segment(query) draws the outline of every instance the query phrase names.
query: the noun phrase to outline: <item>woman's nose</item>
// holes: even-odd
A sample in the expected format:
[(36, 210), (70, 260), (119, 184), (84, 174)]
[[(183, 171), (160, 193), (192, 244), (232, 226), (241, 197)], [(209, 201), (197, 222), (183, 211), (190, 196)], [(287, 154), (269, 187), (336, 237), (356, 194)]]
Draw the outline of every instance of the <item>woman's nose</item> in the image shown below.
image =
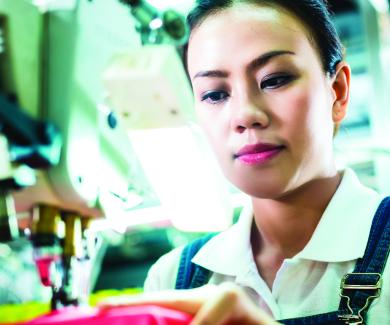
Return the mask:
[(248, 98), (249, 99), (243, 100), (237, 104), (236, 108), (233, 111), (233, 115), (231, 120), (232, 128), (235, 132), (242, 133), (249, 129), (264, 129), (268, 127), (270, 122), (270, 118), (264, 107), (264, 103)]

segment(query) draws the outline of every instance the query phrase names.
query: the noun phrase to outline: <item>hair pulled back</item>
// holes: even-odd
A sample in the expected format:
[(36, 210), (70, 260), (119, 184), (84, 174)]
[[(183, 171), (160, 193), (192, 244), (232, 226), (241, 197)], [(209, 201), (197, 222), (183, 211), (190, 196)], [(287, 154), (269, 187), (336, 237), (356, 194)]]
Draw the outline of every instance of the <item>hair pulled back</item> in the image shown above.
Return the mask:
[(324, 71), (331, 75), (335, 74), (337, 64), (343, 60), (343, 47), (341, 43), (334, 24), (332, 20), (332, 16), (328, 9), (327, 4), (324, 0), (197, 0), (196, 4), (187, 17), (187, 21), (191, 32), (203, 22), (206, 18), (226, 9), (232, 7), (236, 4), (243, 3), (265, 5), (283, 8), (292, 13), (302, 21), (309, 30), (317, 48), (318, 48)]

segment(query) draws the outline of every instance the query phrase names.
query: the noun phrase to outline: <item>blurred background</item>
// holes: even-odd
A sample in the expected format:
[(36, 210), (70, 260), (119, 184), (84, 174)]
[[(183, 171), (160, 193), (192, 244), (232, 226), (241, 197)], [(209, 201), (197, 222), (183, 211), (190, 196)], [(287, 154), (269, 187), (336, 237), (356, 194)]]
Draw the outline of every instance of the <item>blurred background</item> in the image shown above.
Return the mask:
[[(195, 1), (188, 0), (0, 0), (0, 306), (36, 301), (67, 305), (80, 296), (109, 289), (141, 288), (149, 267), (164, 253), (205, 233), (223, 230), (236, 221), (247, 198), (225, 181), (196, 122), (192, 108), (192, 93), (181, 58), (182, 48), (189, 33), (183, 19)], [(363, 183), (382, 193), (390, 193), (390, 72), (390, 13), (388, 0), (330, 0), (330, 4), (339, 33), (346, 48), (346, 58), (352, 68), (352, 89), (349, 113), (335, 140), (335, 149), (339, 168), (349, 167), (355, 170)]]

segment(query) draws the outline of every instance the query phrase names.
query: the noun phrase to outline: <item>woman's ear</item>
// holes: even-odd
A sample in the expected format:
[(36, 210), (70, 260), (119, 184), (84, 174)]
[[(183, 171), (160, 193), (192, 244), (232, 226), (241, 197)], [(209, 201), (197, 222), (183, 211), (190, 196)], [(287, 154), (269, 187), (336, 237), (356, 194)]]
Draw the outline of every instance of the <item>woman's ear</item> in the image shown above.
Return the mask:
[(332, 114), (333, 121), (337, 126), (345, 118), (347, 111), (349, 101), (350, 85), (351, 70), (348, 64), (341, 62), (337, 65), (335, 74), (332, 78), (333, 101)]

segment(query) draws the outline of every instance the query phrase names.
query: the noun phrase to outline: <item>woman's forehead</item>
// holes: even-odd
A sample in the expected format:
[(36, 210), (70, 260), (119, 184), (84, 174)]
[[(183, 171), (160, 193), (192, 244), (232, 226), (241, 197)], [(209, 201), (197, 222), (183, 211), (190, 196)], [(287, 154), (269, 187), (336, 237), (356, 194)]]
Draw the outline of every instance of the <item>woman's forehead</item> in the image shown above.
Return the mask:
[(242, 4), (223, 10), (206, 18), (192, 33), (189, 44), (188, 51), (188, 66), (190, 74), (201, 65), (214, 65), (225, 58), (229, 60), (233, 56), (238, 59), (238, 53), (244, 56), (248, 56), (249, 61), (253, 55), (258, 55), (262, 52), (281, 50), (287, 50), (294, 51), (298, 48), (310, 46), (308, 38), (308, 32), (302, 23), (294, 16), (278, 8), (267, 6)]
[(261, 21), (276, 21), (280, 19), (281, 15), (288, 13), (281, 8), (273, 6), (256, 4), (246, 3), (239, 3), (224, 9), (210, 16), (211, 17), (216, 17), (219, 15), (223, 15), (230, 19), (238, 19), (242, 18), (247, 19), (253, 19)]
[(291, 28), (301, 32), (308, 32), (302, 20), (297, 17), (292, 13), (281, 7), (277, 6), (243, 3), (239, 3), (227, 8), (211, 13), (203, 19), (201, 21), (198, 26), (195, 27), (191, 34), (190, 42), (194, 34), (197, 34), (199, 30), (207, 29), (207, 32), (211, 32), (214, 30), (218, 30), (222, 25), (227, 27), (229, 23), (236, 22), (243, 22), (247, 23), (249, 22), (263, 24), (273, 24)]

